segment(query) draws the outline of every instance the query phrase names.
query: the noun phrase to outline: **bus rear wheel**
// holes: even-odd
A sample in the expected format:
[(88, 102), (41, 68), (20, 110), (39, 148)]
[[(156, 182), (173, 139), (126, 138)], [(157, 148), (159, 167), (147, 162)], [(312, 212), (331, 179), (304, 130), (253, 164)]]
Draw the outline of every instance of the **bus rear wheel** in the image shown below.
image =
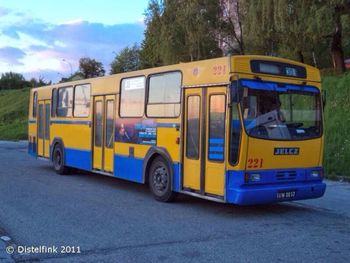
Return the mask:
[(62, 147), (60, 144), (57, 144), (54, 149), (53, 154), (53, 163), (54, 169), (57, 174), (63, 175), (68, 173), (68, 169), (64, 164), (63, 148)]
[(158, 156), (153, 161), (150, 167), (149, 172), (149, 187), (154, 197), (158, 201), (165, 202), (169, 202), (174, 201), (175, 197), (176, 197), (176, 193), (172, 191), (171, 176), (169, 166), (167, 162), (162, 157)]

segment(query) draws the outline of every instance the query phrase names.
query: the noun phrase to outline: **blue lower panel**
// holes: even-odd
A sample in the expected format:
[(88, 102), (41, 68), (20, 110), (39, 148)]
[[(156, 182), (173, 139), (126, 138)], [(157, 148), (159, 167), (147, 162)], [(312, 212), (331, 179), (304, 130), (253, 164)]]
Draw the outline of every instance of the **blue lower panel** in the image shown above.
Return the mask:
[(37, 156), (36, 149), (36, 143), (30, 142), (28, 144), (28, 154), (29, 154), (35, 157)]
[(141, 183), (143, 182), (142, 173), (143, 175), (143, 161), (144, 160), (131, 157), (119, 155), (115, 155), (114, 158), (114, 174), (116, 177), (136, 182)]
[(91, 167), (92, 161), (92, 152), (90, 151), (78, 149), (69, 148), (65, 148), (64, 152), (65, 162), (66, 166), (86, 170), (92, 170), (92, 165)]
[[(242, 205), (248, 205), (272, 203), (277, 202), (299, 200), (317, 198), (323, 196), (327, 185), (320, 180), (308, 180), (306, 176), (302, 181), (288, 182), (272, 181), (270, 176), (268, 176), (267, 180), (264, 184), (264, 174), (268, 175), (272, 173), (276, 173), (278, 170), (267, 170), (260, 172), (263, 182), (255, 183), (245, 183), (244, 180), (245, 171), (228, 171), (226, 181), (226, 202)], [(291, 198), (281, 199), (277, 199), (277, 192), (295, 191), (295, 196)], [(309, 170), (314, 170), (312, 169), (303, 169), (307, 175)]]
[(173, 191), (178, 192), (181, 190), (180, 173), (180, 165), (181, 164), (177, 163), (173, 165), (174, 176), (173, 177)]

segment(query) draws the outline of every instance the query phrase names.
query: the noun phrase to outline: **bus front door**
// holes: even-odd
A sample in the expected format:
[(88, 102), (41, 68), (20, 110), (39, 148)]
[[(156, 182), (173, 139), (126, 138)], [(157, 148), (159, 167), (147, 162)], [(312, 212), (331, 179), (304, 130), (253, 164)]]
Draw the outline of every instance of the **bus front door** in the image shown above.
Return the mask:
[(185, 89), (185, 97), (184, 135), (183, 170), (183, 190), (211, 197), (216, 197), (222, 199), (224, 195), (225, 175), (225, 155), (226, 105), (226, 87), (212, 87), (208, 88), (197, 88)]
[(98, 96), (94, 97), (94, 116), (93, 118), (94, 122), (93, 126), (94, 128), (93, 145), (93, 169), (109, 173), (113, 173), (114, 155), (114, 130), (115, 108), (115, 95), (109, 95), (107, 96)]
[(42, 100), (38, 102), (38, 110), (37, 114), (38, 118), (37, 123), (38, 123), (37, 130), (37, 139), (38, 137), (37, 152), (39, 157), (49, 158), (50, 156), (50, 109), (51, 109), (49, 100)]

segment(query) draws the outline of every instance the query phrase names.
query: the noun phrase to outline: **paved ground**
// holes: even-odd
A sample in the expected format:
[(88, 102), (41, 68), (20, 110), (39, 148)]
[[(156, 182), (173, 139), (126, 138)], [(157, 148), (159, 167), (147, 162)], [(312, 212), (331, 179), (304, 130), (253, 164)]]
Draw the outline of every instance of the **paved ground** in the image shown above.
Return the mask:
[[(181, 195), (178, 202), (170, 204), (156, 202), (148, 191), (147, 187), (113, 178), (90, 174), (74, 174), (70, 176), (60, 176), (55, 174), (47, 162), (33, 159), (26, 154), (26, 144), (0, 142), (0, 237), (12, 239), (5, 242), (0, 239), (0, 262), (40, 261), (49, 262), (276, 262), (349, 262), (350, 252), (350, 184), (327, 181), (328, 187), (325, 197), (321, 199), (280, 204), (249, 207), (241, 207), (216, 203)], [(15, 250), (33, 246), (57, 247), (58, 253), (34, 253), (9, 255), (4, 251), (12, 245)], [(80, 248), (81, 254), (60, 254), (61, 246), (74, 246), (75, 251)]]

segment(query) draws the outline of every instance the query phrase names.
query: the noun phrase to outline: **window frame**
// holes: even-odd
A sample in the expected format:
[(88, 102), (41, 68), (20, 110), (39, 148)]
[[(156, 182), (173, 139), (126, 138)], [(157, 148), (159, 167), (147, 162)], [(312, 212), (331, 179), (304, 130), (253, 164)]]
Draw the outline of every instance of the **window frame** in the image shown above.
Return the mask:
[[(134, 76), (121, 78), (119, 85), (120, 89), (119, 90), (118, 116), (120, 118), (141, 118), (145, 116), (145, 109), (147, 93), (147, 79), (145, 75), (138, 75)], [(139, 77), (143, 77), (145, 82), (144, 83), (144, 94), (143, 107), (143, 111), (142, 115), (138, 116), (122, 116), (121, 112), (122, 104), (122, 93), (123, 95), (122, 84), (123, 80), (128, 79), (137, 78), (141, 78)]]
[(32, 104), (33, 102), (32, 107), (32, 116), (33, 118), (37, 118), (38, 104), (38, 91), (34, 91), (33, 93)]
[[(225, 150), (226, 142), (226, 128), (227, 108), (227, 96), (226, 94), (221, 92), (222, 93), (211, 93), (209, 94), (208, 103), (208, 127), (208, 132), (207, 141), (206, 143), (208, 148), (207, 151), (207, 160), (211, 162), (218, 163), (222, 163), (225, 161), (226, 149)], [(219, 95), (224, 96), (224, 132), (223, 140), (224, 138), (223, 147), (223, 158), (222, 160), (214, 159), (209, 158), (209, 150), (210, 128), (211, 120), (210, 116), (211, 110), (210, 112), (211, 107), (209, 106), (211, 106), (210, 101), (211, 103), (211, 97), (213, 96), (217, 96)]]
[[(56, 117), (56, 113), (58, 98), (58, 90), (57, 88), (53, 88), (51, 94), (51, 116), (52, 118)], [(56, 94), (56, 98), (54, 98), (54, 94)]]
[[(228, 150), (228, 160), (230, 165), (232, 166), (236, 166), (239, 164), (240, 160), (240, 155), (242, 142), (242, 138), (244, 130), (245, 130), (242, 121), (243, 119), (241, 113), (241, 108), (240, 103), (237, 103), (235, 102), (230, 105), (229, 117), (229, 121), (230, 125), (229, 124), (228, 145), (229, 149)], [(232, 138), (231, 134), (232, 130), (232, 123), (231, 125), (233, 112), (233, 107), (236, 107), (237, 114), (240, 127), (239, 142), (237, 154), (237, 159), (235, 163), (233, 162), (232, 161), (231, 146)]]
[[(181, 115), (182, 109), (181, 104), (182, 106), (182, 100), (183, 74), (181, 70), (170, 70), (172, 71), (168, 71), (160, 72), (148, 75), (147, 78), (146, 86), (147, 90), (146, 96), (145, 111), (145, 116), (148, 118), (157, 118), (164, 119), (175, 118), (179, 118)], [(149, 102), (150, 86), (150, 81), (151, 77), (159, 75), (169, 74), (170, 73), (180, 73), (181, 78), (180, 83), (180, 91), (179, 102), (171, 102), (155, 103)], [(179, 106), (179, 114), (176, 116), (150, 116), (147, 112), (148, 105), (174, 105), (176, 104), (180, 105)]]
[[(115, 99), (106, 99), (105, 102), (105, 133), (104, 135), (106, 138), (104, 145), (107, 149), (113, 149), (114, 144), (115, 140), (115, 111), (116, 107), (115, 103)], [(111, 102), (112, 102), (113, 110), (112, 108), (113, 124), (112, 133), (113, 141), (111, 147), (108, 147), (108, 145), (106, 145), (107, 141), (107, 132), (108, 108), (108, 103)]]
[[(74, 103), (74, 86), (72, 85), (70, 86), (66, 86), (58, 87), (57, 90), (57, 99), (56, 112), (55, 116), (59, 118), (71, 118), (73, 117)], [(67, 116), (62, 116), (58, 115), (58, 111), (59, 93), (60, 89), (66, 89), (68, 88), (72, 88), (73, 99), (72, 106), (72, 114), (69, 116), (65, 115)], [(69, 107), (68, 108), (69, 110)]]
[[(93, 124), (94, 122), (93, 129), (93, 147), (97, 147), (102, 148), (104, 147), (103, 137), (104, 139), (104, 127), (103, 129), (104, 124), (103, 121), (104, 123), (104, 101), (102, 100), (94, 100), (94, 105)], [(98, 146), (96, 143), (96, 136), (98, 133), (96, 132), (97, 124), (97, 117), (98, 115), (96, 109), (97, 111), (97, 104), (100, 103), (101, 105), (101, 119), (102, 125), (100, 137), (100, 143)]]
[[(72, 117), (77, 118), (88, 118), (90, 117), (91, 109), (91, 83), (80, 83), (82, 84), (77, 84), (72, 88), (74, 88), (73, 93), (73, 98), (72, 113)], [(75, 115), (75, 109), (76, 103), (75, 105), (76, 91), (76, 87), (79, 86), (85, 86), (83, 85), (87, 85), (89, 86), (90, 94), (88, 102), (90, 103), (89, 110), (89, 111), (88, 115), (84, 116), (79, 116)]]

